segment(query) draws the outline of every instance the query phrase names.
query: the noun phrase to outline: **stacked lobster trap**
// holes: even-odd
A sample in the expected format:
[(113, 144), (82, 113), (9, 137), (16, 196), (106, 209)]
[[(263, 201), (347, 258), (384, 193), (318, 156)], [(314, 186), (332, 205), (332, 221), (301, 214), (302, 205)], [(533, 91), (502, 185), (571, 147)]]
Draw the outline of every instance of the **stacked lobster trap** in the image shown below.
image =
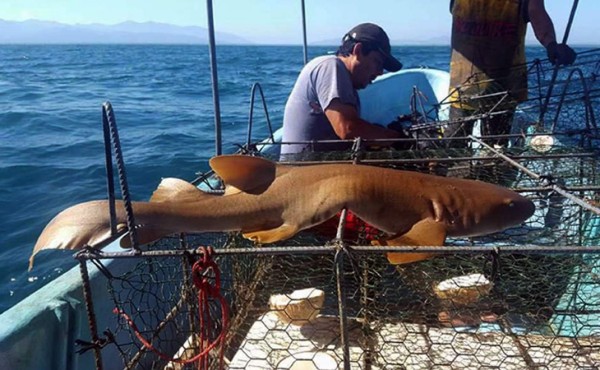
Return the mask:
[[(415, 250), (406, 246), (383, 247), (370, 245), (377, 231), (342, 210), (337, 220), (315, 230), (303, 231), (292, 239), (260, 247), (234, 233), (178, 234), (130, 251), (108, 253), (90, 249), (79, 252), (92, 338), (79, 341), (95, 351), (97, 368), (102, 368), (102, 356), (120, 356), (126, 369), (226, 368), (231, 369), (325, 369), (534, 368), (597, 369), (600, 365), (600, 211), (596, 116), (600, 110), (600, 50), (580, 53), (577, 65), (560, 70), (544, 69), (539, 60), (527, 65), (530, 98), (520, 105), (514, 121), (519, 128), (507, 136), (511, 144), (505, 147), (490, 145), (490, 136), (466, 136), (467, 147), (455, 148), (435, 133), (447, 123), (445, 101), (433, 112), (420, 111), (416, 93), (409, 135), (400, 149), (367, 151), (359, 139), (346, 151), (304, 154), (302, 158), (285, 158), (286, 164), (318, 162), (350, 162), (477, 179), (509, 187), (535, 202), (536, 213), (523, 224), (500, 233), (480, 237), (447, 239), (445, 248), (423, 247), (419, 251), (437, 254), (433, 259), (394, 267), (387, 261), (386, 252), (407, 253)], [(99, 269), (112, 299), (114, 323), (101, 333), (95, 322), (93, 292), (89, 287), (87, 267), (91, 262)], [(113, 179), (110, 145), (114, 150), (122, 192), (127, 205), (128, 192), (114, 116), (108, 103), (105, 107), (108, 176)], [(478, 121), (501, 111), (502, 105), (489, 105), (460, 120)], [(260, 150), (262, 143), (246, 144), (243, 152), (278, 159), (278, 154)], [(197, 179), (201, 187), (218, 191), (218, 182), (208, 174)], [(136, 259), (127, 271), (113, 269), (112, 259)], [(497, 98), (502, 91), (487, 92)], [(476, 98), (484, 101), (488, 96), (479, 94)]]

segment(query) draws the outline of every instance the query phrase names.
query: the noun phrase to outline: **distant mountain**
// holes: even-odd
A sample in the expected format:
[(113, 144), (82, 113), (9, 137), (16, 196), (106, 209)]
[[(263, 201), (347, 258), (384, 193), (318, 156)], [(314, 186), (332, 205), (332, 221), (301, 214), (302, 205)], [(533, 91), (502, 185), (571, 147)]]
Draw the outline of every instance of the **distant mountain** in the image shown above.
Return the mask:
[[(395, 39), (390, 41), (392, 46), (404, 46), (411, 45), (409, 46), (421, 45), (425, 46), (436, 45), (450, 45), (450, 35), (446, 35), (442, 36), (424, 39)], [(323, 46), (339, 46), (341, 42), (341, 39), (327, 39), (309, 43), (310, 45)]]
[[(145, 44), (208, 44), (208, 33), (206, 28), (194, 26), (178, 26), (153, 22), (138, 23), (129, 21), (113, 25), (105, 25), (101, 24), (71, 25), (48, 21), (29, 20), (20, 22), (0, 20), (0, 44), (91, 44), (98, 43)], [(216, 32), (215, 37), (217, 44), (251, 44), (252, 42), (232, 34), (220, 32)]]

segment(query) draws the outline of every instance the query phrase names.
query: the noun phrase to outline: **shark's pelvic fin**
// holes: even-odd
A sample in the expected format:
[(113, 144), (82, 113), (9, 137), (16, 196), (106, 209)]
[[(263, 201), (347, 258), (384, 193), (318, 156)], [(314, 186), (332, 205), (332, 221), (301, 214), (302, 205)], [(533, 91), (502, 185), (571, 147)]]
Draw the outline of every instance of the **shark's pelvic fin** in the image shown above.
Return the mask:
[(225, 195), (229, 195), (241, 192), (253, 194), (260, 194), (273, 182), (276, 176), (276, 163), (263, 158), (257, 157), (238, 155), (224, 155), (211, 158), (209, 162), (211, 167), (219, 177), (223, 180), (226, 185)]
[[(398, 246), (443, 246), (447, 235), (446, 227), (444, 224), (431, 219), (425, 219), (415, 224), (407, 233), (390, 239), (373, 241), (373, 244), (377, 245)], [(436, 254), (428, 253), (395, 253), (391, 252), (386, 254), (389, 262), (394, 265), (411, 263), (420, 261), (434, 257)]]
[(287, 239), (295, 235), (299, 230), (297, 226), (286, 224), (282, 224), (282, 225), (274, 229), (243, 233), (243, 236), (248, 239), (252, 240), (258, 243), (271, 243)]
[[(168, 235), (173, 234), (173, 230), (169, 230), (151, 227), (145, 227), (142, 225), (136, 228), (136, 235), (137, 241), (139, 245), (144, 245), (158, 240)], [(131, 240), (128, 233), (126, 235), (121, 238), (120, 243), (121, 248), (132, 248)]]
[(163, 202), (167, 201), (188, 202), (200, 200), (211, 195), (203, 192), (189, 182), (175, 178), (164, 178), (152, 195), (150, 199), (151, 202)]

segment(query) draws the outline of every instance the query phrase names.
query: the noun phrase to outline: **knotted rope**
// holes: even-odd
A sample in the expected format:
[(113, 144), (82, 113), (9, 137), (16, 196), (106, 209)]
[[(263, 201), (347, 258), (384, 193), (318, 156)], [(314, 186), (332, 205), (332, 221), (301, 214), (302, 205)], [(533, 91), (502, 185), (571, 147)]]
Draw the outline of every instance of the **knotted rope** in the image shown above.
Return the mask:
[[(188, 364), (198, 361), (198, 369), (208, 369), (208, 355), (210, 351), (223, 342), (228, 324), (228, 309), (227, 302), (221, 294), (221, 288), (220, 271), (217, 265), (212, 258), (213, 250), (209, 247), (201, 247), (202, 253), (202, 257), (193, 264), (192, 271), (192, 279), (198, 293), (198, 302), (200, 331), (198, 347), (200, 352), (192, 358), (186, 359), (174, 358), (162, 352), (156, 348), (142, 335), (131, 317), (120, 309), (116, 308), (112, 311), (123, 318), (131, 328), (138, 339), (147, 349), (153, 352), (165, 361), (169, 361), (180, 364)], [(214, 340), (210, 341), (210, 330), (213, 326), (213, 319), (210, 313), (210, 300), (216, 301), (220, 304), (221, 310), (221, 329), (219, 334)], [(219, 358), (220, 364), (220, 368), (223, 368), (223, 346), (221, 345)], [(214, 275), (214, 286), (210, 282), (210, 275)]]

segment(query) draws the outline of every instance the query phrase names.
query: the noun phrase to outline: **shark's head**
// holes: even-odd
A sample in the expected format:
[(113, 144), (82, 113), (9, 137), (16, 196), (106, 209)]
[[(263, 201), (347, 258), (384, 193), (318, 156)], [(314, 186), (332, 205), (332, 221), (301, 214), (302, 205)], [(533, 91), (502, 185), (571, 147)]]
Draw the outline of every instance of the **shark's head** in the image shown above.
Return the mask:
[(520, 224), (533, 215), (535, 208), (533, 202), (515, 192), (502, 188), (498, 188), (494, 193), (490, 194), (485, 198), (483, 198), (484, 202), (478, 205), (478, 213), (477, 227), (474, 228), (473, 236), (486, 234), (500, 231)]

